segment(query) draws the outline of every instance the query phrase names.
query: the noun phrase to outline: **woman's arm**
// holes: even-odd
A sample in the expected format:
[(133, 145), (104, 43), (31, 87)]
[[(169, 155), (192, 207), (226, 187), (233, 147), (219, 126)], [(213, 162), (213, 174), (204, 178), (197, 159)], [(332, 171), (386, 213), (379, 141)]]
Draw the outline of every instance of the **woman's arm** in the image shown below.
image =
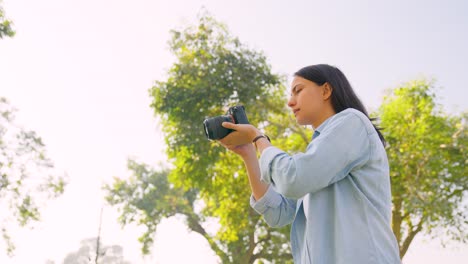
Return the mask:
[[(253, 152), (249, 152), (249, 154), (242, 157), (247, 170), (250, 185), (252, 190), (251, 205), (257, 212), (263, 215), (267, 224), (273, 227), (280, 227), (289, 224), (294, 220), (296, 205), (297, 201), (293, 199), (287, 199), (275, 191), (272, 186), (261, 181), (260, 170), (258, 159), (254, 150)], [(249, 145), (253, 147), (250, 143)]]
[(248, 147), (252, 149), (251, 151), (247, 152), (242, 156), (247, 172), (252, 193), (255, 199), (258, 200), (263, 197), (268, 189), (269, 185), (263, 182), (261, 182), (259, 162), (255, 151), (250, 143)]
[(287, 199), (274, 190), (272, 186), (261, 181), (259, 162), (256, 153), (255, 148), (252, 144), (248, 144), (237, 146), (228, 146), (223, 143), (223, 139), (219, 142), (227, 148), (242, 157), (248, 174), (250, 187), (252, 191), (252, 195), (250, 201), (250, 203), (253, 209), (263, 216), (268, 225), (275, 227), (280, 227), (291, 223), (294, 219), (297, 200), (291, 199)]
[(256, 145), (258, 152), (261, 154), (264, 152), (262, 151), (269, 147), (273, 145), (265, 138), (259, 138), (261, 139), (257, 140)]
[(264, 149), (260, 159), (261, 176), (263, 182), (273, 184), (280, 194), (284, 195), (285, 197), (297, 199), (308, 193), (312, 193), (322, 189), (342, 179), (348, 175), (351, 170), (365, 164), (369, 158), (370, 153), (369, 149), (370, 143), (366, 128), (363, 122), (357, 115), (352, 112), (347, 112), (342, 114), (338, 117), (323, 130), (319, 137), (310, 143), (305, 153), (299, 153), (292, 156), (275, 147)]

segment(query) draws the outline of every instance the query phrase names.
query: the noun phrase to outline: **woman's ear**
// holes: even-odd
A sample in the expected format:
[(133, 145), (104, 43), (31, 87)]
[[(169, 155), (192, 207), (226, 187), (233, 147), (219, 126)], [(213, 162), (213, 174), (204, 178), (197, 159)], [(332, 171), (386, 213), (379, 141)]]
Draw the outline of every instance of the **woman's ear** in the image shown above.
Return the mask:
[(332, 91), (333, 90), (331, 86), (328, 82), (327, 82), (322, 85), (323, 89), (322, 88), (323, 95), (322, 93), (323, 99), (323, 100), (327, 100), (331, 97)]

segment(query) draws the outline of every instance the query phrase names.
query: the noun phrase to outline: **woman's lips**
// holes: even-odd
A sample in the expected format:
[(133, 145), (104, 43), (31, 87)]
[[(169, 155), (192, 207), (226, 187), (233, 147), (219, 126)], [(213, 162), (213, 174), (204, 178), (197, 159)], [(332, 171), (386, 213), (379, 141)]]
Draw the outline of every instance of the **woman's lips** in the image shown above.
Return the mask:
[(294, 109), (294, 115), (296, 115), (298, 111), (299, 113), (300, 109), (296, 109), (295, 111)]

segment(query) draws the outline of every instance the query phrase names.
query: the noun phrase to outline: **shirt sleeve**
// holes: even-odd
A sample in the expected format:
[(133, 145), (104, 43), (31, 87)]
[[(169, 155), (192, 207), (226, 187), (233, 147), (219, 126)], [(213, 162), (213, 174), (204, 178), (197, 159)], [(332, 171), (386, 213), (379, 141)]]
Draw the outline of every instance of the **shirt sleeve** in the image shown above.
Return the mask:
[(327, 125), (320, 135), (309, 144), (305, 153), (301, 153), (291, 156), (276, 147), (271, 147), (264, 150), (260, 158), (261, 179), (263, 182), (272, 184), (278, 192), (286, 197), (296, 199), (303, 197), (306, 193), (312, 193), (322, 189), (342, 179), (348, 175), (352, 169), (361, 166), (367, 162), (369, 158), (369, 139), (364, 122), (355, 113), (347, 113), (338, 117)]
[(294, 199), (290, 199), (286, 198), (274, 190), (273, 186), (270, 185), (266, 193), (258, 200), (255, 199), (253, 195), (251, 195), (250, 200), (251, 207), (256, 211), (263, 216), (268, 225), (272, 227), (281, 227), (291, 223), (294, 220), (297, 201)]

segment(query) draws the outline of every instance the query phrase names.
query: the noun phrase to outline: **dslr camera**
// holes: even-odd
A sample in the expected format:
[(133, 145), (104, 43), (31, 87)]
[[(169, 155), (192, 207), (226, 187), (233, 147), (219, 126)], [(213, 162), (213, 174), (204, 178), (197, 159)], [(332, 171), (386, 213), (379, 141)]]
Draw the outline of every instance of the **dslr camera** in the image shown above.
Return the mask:
[(248, 120), (246, 115), (244, 106), (240, 105), (236, 105), (238, 106), (233, 106), (229, 108), (225, 115), (208, 118), (203, 121), (204, 129), (206, 137), (210, 140), (217, 140), (223, 138), (235, 130), (224, 128), (221, 124), (224, 122), (229, 122), (237, 124), (249, 124)]

